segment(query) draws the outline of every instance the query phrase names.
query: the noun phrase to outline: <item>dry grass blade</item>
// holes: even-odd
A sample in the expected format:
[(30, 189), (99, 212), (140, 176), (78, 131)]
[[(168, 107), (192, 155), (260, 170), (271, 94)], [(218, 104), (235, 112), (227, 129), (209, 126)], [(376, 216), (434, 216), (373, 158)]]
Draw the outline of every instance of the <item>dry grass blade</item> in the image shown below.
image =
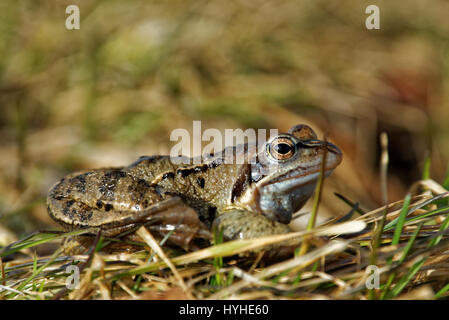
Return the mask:
[(135, 233), (138, 235), (147, 243), (166, 264), (172, 271), (178, 281), (179, 285), (190, 299), (194, 299), (190, 291), (186, 285), (183, 279), (178, 272), (176, 268), (170, 260), (165, 254), (162, 249), (154, 238), (148, 230), (143, 226)]
[(117, 283), (120, 287), (121, 288), (133, 299), (139, 299), (139, 297), (124, 283), (120, 280), (118, 280)]
[(431, 191), (436, 194), (440, 194), (447, 193), (447, 190), (441, 185), (435, 181), (431, 179), (425, 179), (427, 180), (422, 180), (417, 182), (412, 188), (417, 184), (425, 187)]
[[(5, 263), (3, 282), (7, 284), (0, 288), (3, 297), (15, 295), (14, 299), (51, 298), (54, 294), (51, 288), (61, 288), (64, 284), (64, 266), (75, 259), (82, 261), (84, 266), (91, 265), (81, 270), (80, 287), (69, 294), (69, 299), (162, 299), (170, 296), (171, 289), (178, 288), (184, 298), (213, 299), (231, 298), (236, 299), (258, 298), (263, 299), (309, 299), (324, 297), (333, 299), (350, 298), (367, 298), (368, 291), (365, 282), (368, 276), (363, 269), (369, 263), (369, 250), (362, 245), (373, 232), (373, 227), (366, 222), (379, 221), (382, 211), (366, 219), (358, 219), (336, 224), (326, 223), (311, 230), (255, 239), (225, 242), (184, 255), (169, 247), (163, 249), (146, 229), (140, 229), (137, 233), (152, 250), (145, 247), (140, 251), (132, 253), (108, 254), (92, 251), (97, 245), (91, 246), (91, 254), (87, 256), (57, 256), (51, 266), (45, 266), (49, 258), (17, 260)], [(445, 193), (437, 196), (411, 197), (410, 203), (401, 201), (387, 207), (396, 209), (386, 215), (392, 226), (382, 234), (382, 242), (379, 248), (377, 264), (381, 278), (391, 279), (380, 298), (442, 298), (447, 296), (447, 282), (440, 280), (447, 277), (447, 228), (449, 221), (446, 211)], [(313, 245), (313, 250), (301, 256), (297, 256), (271, 265), (264, 260), (263, 249), (290, 240), (300, 244), (306, 236)], [(412, 291), (422, 281), (441, 281), (429, 291)], [(37, 273), (33, 270), (43, 270), (22, 290), (18, 290), (23, 278)], [(223, 260), (223, 266), (217, 269), (212, 258), (232, 256), (232, 259)], [(247, 252), (259, 253), (254, 261), (248, 261)], [(147, 264), (149, 253), (159, 259)], [(212, 281), (218, 273), (223, 281), (219, 283)], [(422, 224), (423, 217), (427, 217), (428, 224)], [(62, 290), (56, 297), (61, 297), (66, 290)], [(406, 292), (414, 292), (413, 295), (400, 295)], [(439, 214), (438, 220), (429, 220)], [(407, 216), (405, 223), (400, 222)], [(342, 241), (340, 235), (345, 235)]]
[[(297, 238), (299, 239), (305, 236), (331, 236), (362, 231), (366, 226), (365, 222), (357, 221), (351, 221), (336, 225), (317, 228), (311, 231), (297, 232), (254, 239), (246, 240), (236, 240), (227, 242), (180, 256), (174, 258), (170, 261), (175, 265), (183, 265), (209, 258), (219, 257), (232, 256), (262, 248), (270, 245)], [(155, 270), (167, 265), (164, 260), (163, 262), (154, 263), (147, 266), (139, 267), (115, 276), (118, 277), (128, 275), (132, 275)]]
[(283, 262), (274, 265), (270, 267), (263, 270), (258, 276), (259, 278), (263, 278), (272, 276), (288, 269), (295, 268), (303, 268), (323, 257), (343, 251), (347, 247), (348, 243), (347, 241), (339, 240), (332, 240), (330, 243), (311, 252), (303, 256), (299, 256)]
[(335, 236), (347, 234), (351, 234), (359, 232), (365, 229), (366, 227), (366, 223), (361, 221), (348, 221), (350, 222), (346, 222), (329, 226), (326, 228), (322, 230), (317, 229), (315, 232), (316, 237), (317, 236), (329, 236), (333, 235)]
[(20, 291), (13, 288), (7, 287), (9, 286), (0, 285), (0, 289), (3, 290), (7, 291), (20, 295), (25, 295), (24, 293)]
[(388, 135), (384, 132), (382, 132), (380, 136), (381, 149), (382, 149), (380, 162), (381, 174), (381, 188), (383, 203), (385, 206), (388, 202), (388, 191), (387, 187), (388, 167), (389, 158), (388, 149)]
[(280, 273), (286, 270), (294, 268), (299, 268), (300, 269), (310, 265), (322, 257), (331, 254), (343, 251), (347, 246), (349, 242), (337, 240), (332, 240), (329, 244), (301, 256), (296, 257), (274, 265), (253, 276), (247, 277), (240, 281), (232, 285), (209, 297), (209, 299), (217, 299), (225, 297), (245, 287), (249, 283), (257, 283), (263, 279)]
[[(81, 273), (89, 264), (92, 260), (94, 256), (95, 252), (95, 249), (100, 239), (101, 235), (101, 230), (99, 230), (93, 243), (90, 249), (89, 248), (88, 259), (84, 262), (83, 262), (79, 268), (80, 272)], [(58, 300), (63, 297), (68, 290), (69, 290), (67, 286), (59, 292), (53, 297), (53, 300)]]

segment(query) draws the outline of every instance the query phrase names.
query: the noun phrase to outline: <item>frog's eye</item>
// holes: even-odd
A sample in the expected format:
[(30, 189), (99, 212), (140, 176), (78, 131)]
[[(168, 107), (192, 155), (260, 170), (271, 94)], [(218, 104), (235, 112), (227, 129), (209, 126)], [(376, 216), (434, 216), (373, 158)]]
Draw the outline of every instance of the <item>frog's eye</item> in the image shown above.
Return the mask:
[(295, 151), (296, 151), (294, 142), (289, 138), (287, 137), (279, 137), (274, 140), (269, 144), (268, 149), (269, 154), (276, 160), (285, 160), (290, 158), (294, 155)]

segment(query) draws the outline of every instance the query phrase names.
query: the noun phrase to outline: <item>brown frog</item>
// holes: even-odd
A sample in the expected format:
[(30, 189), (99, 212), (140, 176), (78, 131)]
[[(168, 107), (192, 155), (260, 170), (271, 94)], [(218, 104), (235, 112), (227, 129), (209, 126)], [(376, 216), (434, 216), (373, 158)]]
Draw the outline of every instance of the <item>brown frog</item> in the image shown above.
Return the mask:
[[(156, 237), (161, 238), (171, 232), (168, 242), (189, 249), (195, 249), (199, 243), (210, 240), (212, 227), (222, 229), (224, 240), (247, 239), (290, 232), (288, 225), (293, 213), (299, 210), (313, 193), (320, 171), (322, 160), (326, 158), (325, 175), (329, 175), (341, 162), (342, 154), (338, 147), (330, 143), (318, 140), (314, 131), (306, 125), (297, 125), (286, 133), (270, 138), (261, 149), (254, 144), (247, 144), (226, 149), (222, 152), (203, 157), (200, 164), (185, 164), (194, 162), (187, 158), (171, 158), (167, 156), (143, 156), (127, 167), (103, 168), (69, 175), (57, 183), (49, 192), (47, 202), (49, 215), (67, 230), (73, 230), (92, 227), (101, 229), (104, 237), (115, 237), (123, 234), (128, 239), (134, 237), (133, 231), (144, 224)], [(237, 164), (233, 161), (243, 154), (246, 161), (242, 164)], [(86, 249), (78, 244), (74, 247), (80, 251)]]

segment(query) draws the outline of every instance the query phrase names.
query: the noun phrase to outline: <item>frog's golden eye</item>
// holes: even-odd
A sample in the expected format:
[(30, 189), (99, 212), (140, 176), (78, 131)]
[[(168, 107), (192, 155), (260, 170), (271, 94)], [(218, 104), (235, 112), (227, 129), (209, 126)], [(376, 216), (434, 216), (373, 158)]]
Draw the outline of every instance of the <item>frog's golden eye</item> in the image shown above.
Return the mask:
[(294, 155), (295, 151), (296, 151), (294, 142), (289, 138), (287, 137), (279, 137), (271, 142), (268, 149), (269, 154), (275, 159), (278, 160), (284, 160), (288, 159)]

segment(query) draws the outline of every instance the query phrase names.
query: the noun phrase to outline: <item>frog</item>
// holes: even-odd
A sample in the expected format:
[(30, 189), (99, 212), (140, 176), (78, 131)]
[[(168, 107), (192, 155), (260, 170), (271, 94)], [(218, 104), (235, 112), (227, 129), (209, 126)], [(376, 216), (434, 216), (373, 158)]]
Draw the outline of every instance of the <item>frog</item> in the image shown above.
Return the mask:
[[(252, 143), (228, 147), (219, 152), (203, 155), (199, 158), (163, 155), (143, 156), (128, 166), (102, 168), (72, 173), (63, 178), (50, 189), (47, 198), (48, 215), (67, 231), (87, 229), (99, 231), (105, 237), (135, 240), (137, 229), (144, 225), (157, 240), (165, 239), (167, 244), (181, 247), (187, 250), (196, 250), (214, 242), (214, 231), (219, 231), (223, 241), (252, 239), (273, 235), (285, 234), (292, 231), (288, 225), (291, 221), (294, 213), (301, 209), (314, 192), (320, 173), (329, 176), (342, 160), (342, 151), (335, 145), (325, 140), (319, 140), (314, 130), (308, 125), (298, 124), (286, 132), (275, 135), (262, 144)], [(72, 245), (66, 244), (66, 252), (84, 252), (92, 240), (92, 236), (70, 237)], [(277, 249), (271, 247), (271, 251), (281, 252)], [(282, 245), (291, 249), (294, 245)]]

